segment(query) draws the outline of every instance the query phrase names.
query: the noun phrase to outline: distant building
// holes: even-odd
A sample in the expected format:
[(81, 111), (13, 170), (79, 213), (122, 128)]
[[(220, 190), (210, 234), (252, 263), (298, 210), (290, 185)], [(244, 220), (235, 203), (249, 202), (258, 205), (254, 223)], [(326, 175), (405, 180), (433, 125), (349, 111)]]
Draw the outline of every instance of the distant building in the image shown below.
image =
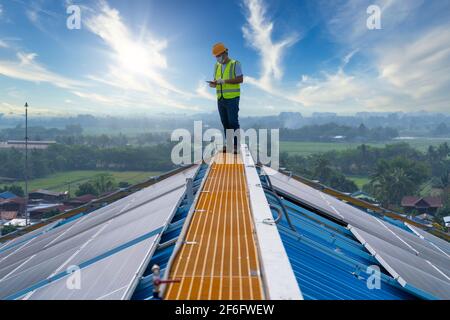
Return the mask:
[(406, 211), (410, 212), (415, 210), (422, 214), (427, 213), (425, 214), (434, 215), (438, 209), (443, 207), (442, 199), (439, 197), (431, 197), (433, 196), (426, 197), (406, 196), (402, 198), (401, 205)]
[(337, 113), (331, 112), (314, 112), (313, 114), (312, 112), (312, 117), (315, 118), (332, 117), (336, 117), (337, 115)]
[(5, 191), (5, 192), (0, 193), (0, 200), (3, 199), (8, 199), (17, 198), (18, 196), (13, 193), (9, 191)]
[[(25, 212), (25, 200), (24, 198), (16, 197), (17, 198), (1, 199), (0, 197), (0, 214), (2, 218), (0, 219), (9, 220), (10, 220), (19, 216), (23, 213)], [(6, 218), (8, 217), (13, 217), (11, 218)]]
[[(8, 183), (12, 183), (13, 182), (17, 180), (13, 178), (4, 177), (0, 176), (0, 182)], [(0, 144), (1, 146), (1, 141)]]
[(300, 128), (302, 126), (304, 118), (303, 117), (300, 112), (281, 112), (278, 117), (281, 123), (285, 128), (294, 129)]
[(0, 219), (4, 221), (9, 221), (17, 218), (18, 216), (18, 212), (16, 211), (1, 211), (0, 214)]
[(418, 215), (415, 217), (426, 222), (433, 222), (434, 220), (434, 216), (426, 213), (425, 213)]
[(14, 219), (12, 220), (7, 222), (2, 226), (12, 226), (25, 227), (26, 225), (26, 219)]
[(374, 204), (378, 204), (378, 201), (374, 198), (372, 197), (368, 194), (360, 190), (351, 194), (351, 197), (358, 199)]
[(39, 189), (33, 191), (29, 193), (29, 199), (32, 201), (36, 201), (55, 202), (59, 202), (67, 199), (68, 197), (68, 192), (56, 192), (48, 190), (43, 189)]
[(64, 201), (64, 204), (69, 206), (76, 207), (83, 205), (97, 199), (97, 196), (91, 194), (87, 194), (81, 196)]
[[(23, 140), (11, 140), (4, 142), (0, 142), (0, 148), (10, 148), (25, 149), (25, 141)], [(28, 144), (28, 148), (31, 149), (47, 149), (49, 145), (55, 144), (57, 142), (55, 141), (30, 141), (29, 139)]]
[(58, 212), (62, 212), (67, 209), (67, 206), (65, 206), (61, 203), (57, 203), (53, 204), (40, 204), (27, 209), (31, 220), (40, 220), (46, 217), (45, 216), (45, 215), (51, 212), (58, 211)]
[(447, 216), (443, 218), (445, 225), (447, 228), (450, 228), (450, 216)]

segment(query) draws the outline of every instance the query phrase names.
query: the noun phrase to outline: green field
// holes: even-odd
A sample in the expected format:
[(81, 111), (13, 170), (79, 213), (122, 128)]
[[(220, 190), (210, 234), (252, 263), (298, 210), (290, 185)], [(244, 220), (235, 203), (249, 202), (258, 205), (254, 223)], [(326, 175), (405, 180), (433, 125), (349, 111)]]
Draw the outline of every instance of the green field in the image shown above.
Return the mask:
[(369, 183), (370, 180), (369, 177), (365, 176), (347, 176), (348, 179), (351, 180), (357, 185), (358, 189), (360, 189), (361, 190), (364, 185), (368, 183)]
[[(328, 142), (304, 142), (284, 141), (280, 141), (280, 152), (286, 152), (290, 155), (296, 155), (307, 156), (313, 154), (319, 153), (323, 153), (334, 150), (339, 151), (350, 149), (354, 149), (361, 144), (360, 143)], [(382, 143), (374, 143), (372, 144), (366, 144), (372, 146), (381, 147), (385, 145)]]
[[(331, 142), (302, 142), (280, 141), (280, 152), (286, 152), (290, 155), (308, 156), (313, 154), (322, 153), (335, 150), (336, 151), (340, 151), (348, 149), (356, 149), (361, 143)], [(366, 145), (374, 147), (383, 147), (387, 144), (392, 144), (404, 142), (409, 144), (413, 147), (422, 152), (426, 152), (430, 145), (437, 146), (442, 143), (446, 142), (450, 143), (449, 139), (441, 139), (437, 138), (435, 139), (417, 138), (419, 139), (403, 140), (395, 140), (383, 143), (367, 143)], [(365, 176), (347, 176), (347, 178), (355, 182), (359, 189), (369, 182), (369, 177)], [(421, 194), (427, 195), (431, 193), (431, 186), (426, 184), (422, 188)]]
[(120, 128), (114, 129), (116, 128), (94, 127), (87, 127), (83, 129), (83, 134), (88, 135), (100, 135), (104, 134), (109, 135), (117, 135), (120, 133), (127, 136), (134, 136), (146, 133), (169, 133), (173, 130), (166, 129), (150, 128)]
[[(348, 149), (354, 149), (363, 143), (331, 142), (304, 142), (284, 141), (280, 141), (280, 152), (286, 152), (290, 155), (296, 155), (307, 156), (316, 153), (322, 153), (333, 150), (340, 151)], [(404, 140), (394, 140), (386, 142), (374, 143), (366, 143), (366, 145), (376, 147), (383, 147), (387, 144), (401, 143), (405, 142), (409, 144), (413, 147), (422, 152), (426, 152), (429, 146), (432, 145), (436, 146), (445, 142), (450, 143), (450, 139), (446, 139), (434, 138), (436, 139), (416, 138), (418, 139)]]
[[(149, 177), (161, 174), (161, 172), (130, 171), (116, 172), (118, 171), (95, 171), (86, 170), (82, 171), (70, 171), (52, 174), (44, 178), (35, 179), (29, 181), (29, 191), (42, 188), (54, 191), (60, 191), (60, 192), (69, 190), (69, 183), (70, 185), (71, 196), (74, 196), (79, 185), (91, 179), (100, 174), (107, 173), (112, 174), (115, 179), (116, 183), (124, 181), (133, 184), (147, 180)], [(25, 188), (24, 182), (18, 182), (16, 184)], [(0, 184), (0, 188), (6, 185), (8, 184)]]

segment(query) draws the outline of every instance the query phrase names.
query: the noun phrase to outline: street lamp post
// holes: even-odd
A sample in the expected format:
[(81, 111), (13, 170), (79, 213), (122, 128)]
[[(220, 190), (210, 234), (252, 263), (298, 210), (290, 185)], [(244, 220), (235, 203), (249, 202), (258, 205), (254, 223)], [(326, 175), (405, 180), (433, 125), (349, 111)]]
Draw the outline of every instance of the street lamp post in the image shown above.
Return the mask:
[(28, 105), (26, 102), (25, 107), (25, 206), (26, 226), (30, 225), (29, 224), (29, 220), (28, 203), (29, 198), (28, 191), (28, 121), (27, 117)]

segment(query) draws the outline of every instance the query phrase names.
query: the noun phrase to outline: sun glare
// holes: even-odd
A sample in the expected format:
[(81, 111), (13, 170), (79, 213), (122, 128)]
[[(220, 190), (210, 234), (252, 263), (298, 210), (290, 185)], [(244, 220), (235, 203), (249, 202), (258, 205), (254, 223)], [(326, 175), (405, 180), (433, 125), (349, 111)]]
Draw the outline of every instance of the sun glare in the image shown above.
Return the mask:
[(130, 72), (137, 73), (143, 73), (148, 72), (150, 67), (150, 63), (149, 56), (145, 48), (138, 44), (132, 44), (128, 44), (123, 46), (119, 52), (119, 60), (121, 64), (124, 69)]

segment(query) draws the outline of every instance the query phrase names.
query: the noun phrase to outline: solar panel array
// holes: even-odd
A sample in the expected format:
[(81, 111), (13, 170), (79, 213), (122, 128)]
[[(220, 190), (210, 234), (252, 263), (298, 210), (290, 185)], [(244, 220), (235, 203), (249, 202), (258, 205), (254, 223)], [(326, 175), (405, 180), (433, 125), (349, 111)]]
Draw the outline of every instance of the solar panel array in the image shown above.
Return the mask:
[(264, 171), (268, 174), (273, 187), (278, 191), (306, 205), (314, 208), (346, 224), (355, 235), (369, 250), (390, 273), (395, 278), (404, 286), (407, 284), (424, 291), (438, 298), (450, 299), (450, 259), (448, 253), (448, 246), (433, 238), (424, 231), (420, 231), (429, 239), (433, 239), (436, 244), (384, 221), (318, 190), (311, 187), (293, 178), (265, 166)]
[[(160, 235), (170, 220), (186, 190), (186, 179), (194, 176), (198, 168), (196, 165), (121, 199), (68, 223), (44, 232), (37, 232), (33, 235), (28, 234), (3, 245), (0, 249), (0, 299), (125, 299), (129, 297), (137, 276), (154, 250)], [(68, 281), (79, 274), (79, 286), (69, 286)], [(72, 274), (71, 265), (80, 268), (80, 272)]]
[(413, 231), (416, 235), (425, 240), (429, 243), (447, 256), (449, 256), (450, 254), (450, 243), (427, 232), (421, 229), (407, 223), (406, 222), (406, 226)]

